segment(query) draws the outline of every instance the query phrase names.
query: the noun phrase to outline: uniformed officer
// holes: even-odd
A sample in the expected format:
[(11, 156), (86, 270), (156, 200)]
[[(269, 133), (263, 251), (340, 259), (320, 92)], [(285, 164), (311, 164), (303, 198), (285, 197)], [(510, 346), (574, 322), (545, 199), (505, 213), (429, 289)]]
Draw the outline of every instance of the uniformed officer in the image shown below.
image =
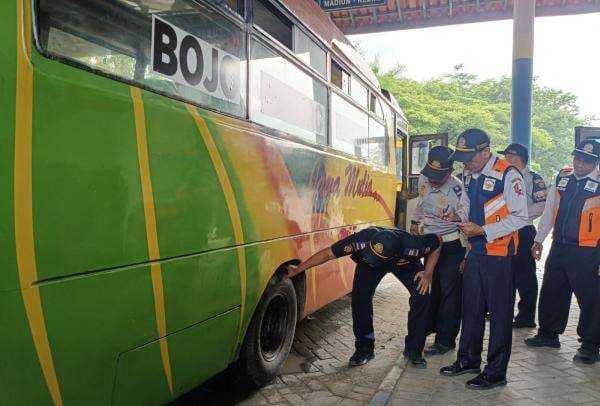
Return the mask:
[[(470, 222), (461, 223), (458, 228), (469, 237), (469, 248), (463, 274), (462, 326), (457, 362), (440, 370), (441, 375), (452, 376), (468, 373), (478, 373), (477, 377), (466, 382), (468, 387), (474, 389), (486, 389), (506, 384), (506, 372), (511, 351), (514, 298), (514, 280), (510, 258), (516, 253), (518, 242), (518, 230), (528, 223), (527, 210), (522, 177), (517, 169), (490, 151), (490, 139), (484, 131), (470, 128), (459, 136), (454, 159), (465, 163), (465, 192), (462, 196), (461, 202)], [(481, 374), (480, 369), (486, 306), (490, 314), (490, 332), (486, 367)]]
[(536, 328), (535, 317), (538, 293), (538, 285), (536, 273), (536, 264), (531, 250), (536, 232), (533, 221), (542, 215), (545, 204), (547, 191), (545, 183), (542, 177), (528, 168), (529, 152), (527, 148), (521, 144), (512, 143), (505, 150), (497, 152), (505, 155), (505, 159), (520, 171), (523, 177), (524, 190), (527, 200), (527, 206), (529, 219), (527, 225), (519, 230), (519, 244), (517, 252), (512, 259), (513, 271), (515, 275), (515, 287), (519, 294), (518, 312), (513, 323), (513, 328)]
[[(373, 296), (376, 288), (384, 276), (390, 271), (410, 292), (408, 320), (408, 333), (405, 339), (404, 354), (414, 366), (425, 367), (426, 363), (422, 356), (429, 323), (431, 281), (434, 268), (439, 257), (441, 239), (433, 234), (414, 236), (404, 231), (393, 228), (370, 227), (349, 236), (318, 252), (296, 267), (291, 267), (295, 273), (304, 271), (333, 259), (349, 255), (356, 264), (352, 294), (352, 311), (356, 350), (349, 362), (350, 366), (364, 365), (374, 357)], [(419, 259), (427, 254), (424, 268)]]
[(465, 248), (461, 245), (458, 226), (461, 220), (458, 216), (460, 200), (463, 190), (462, 184), (456, 177), (452, 176), (454, 160), (450, 157), (453, 151), (449, 148), (442, 146), (436, 146), (429, 151), (427, 165), (422, 169), (419, 181), (419, 196), (410, 231), (414, 234), (419, 234), (421, 230), (427, 234), (435, 234), (440, 235), (443, 241), (441, 252), (433, 276), (431, 304), (432, 315), (431, 328), (436, 334), (434, 344), (425, 351), (425, 355), (434, 355), (443, 354), (455, 348), (455, 343), (460, 327), (462, 276), (459, 267), (465, 255)]
[(526, 339), (525, 343), (530, 346), (560, 348), (558, 336), (564, 332), (567, 324), (572, 294), (576, 296), (581, 311), (577, 329), (582, 345), (573, 360), (594, 363), (600, 359), (599, 352), (600, 338), (594, 332), (594, 325), (600, 315), (594, 313), (600, 292), (598, 290), (598, 270), (600, 262), (600, 176), (597, 165), (600, 161), (600, 144), (596, 141), (583, 141), (573, 152), (573, 168), (567, 168), (560, 171), (553, 187), (549, 192), (545, 209), (541, 219), (533, 248), (534, 257), (539, 260), (543, 249), (542, 242), (553, 228), (553, 242), (546, 262), (539, 303), (539, 329), (536, 336)]

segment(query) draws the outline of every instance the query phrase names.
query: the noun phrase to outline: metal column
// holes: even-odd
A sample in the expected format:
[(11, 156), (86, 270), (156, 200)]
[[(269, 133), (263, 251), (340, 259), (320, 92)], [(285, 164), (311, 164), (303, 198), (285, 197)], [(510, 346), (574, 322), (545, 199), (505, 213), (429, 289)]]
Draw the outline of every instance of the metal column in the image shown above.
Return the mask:
[(534, 32), (535, 0), (514, 0), (513, 41), (512, 89), (511, 124), (511, 142), (517, 142), (523, 144), (531, 151), (531, 118), (532, 96), (532, 75)]

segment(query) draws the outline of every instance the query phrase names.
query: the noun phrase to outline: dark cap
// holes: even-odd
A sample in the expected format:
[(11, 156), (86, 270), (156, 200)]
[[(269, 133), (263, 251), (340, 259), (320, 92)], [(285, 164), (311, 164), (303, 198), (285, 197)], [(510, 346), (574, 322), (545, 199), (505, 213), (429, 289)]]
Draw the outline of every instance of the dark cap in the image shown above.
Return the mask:
[(600, 142), (591, 138), (590, 140), (586, 140), (580, 143), (577, 148), (573, 150), (572, 154), (579, 157), (588, 162), (592, 162), (600, 160)]
[(453, 159), (460, 162), (467, 162), (471, 160), (475, 154), (490, 146), (490, 138), (483, 130), (477, 129), (468, 129), (459, 135), (453, 156)]
[(449, 148), (444, 146), (436, 146), (430, 150), (428, 154), (428, 159), (427, 163), (420, 173), (432, 181), (441, 181), (446, 175), (452, 171), (454, 161), (452, 158), (453, 151)]
[(392, 230), (381, 230), (376, 233), (363, 251), (362, 259), (364, 263), (374, 267), (390, 261), (396, 257), (400, 249), (400, 240), (398, 237), (397, 233)]
[(518, 143), (511, 143), (505, 150), (501, 151), (496, 151), (500, 154), (506, 155), (507, 154), (512, 154), (518, 156), (522, 158), (525, 165), (528, 161), (529, 157), (529, 152), (527, 148), (523, 145)]

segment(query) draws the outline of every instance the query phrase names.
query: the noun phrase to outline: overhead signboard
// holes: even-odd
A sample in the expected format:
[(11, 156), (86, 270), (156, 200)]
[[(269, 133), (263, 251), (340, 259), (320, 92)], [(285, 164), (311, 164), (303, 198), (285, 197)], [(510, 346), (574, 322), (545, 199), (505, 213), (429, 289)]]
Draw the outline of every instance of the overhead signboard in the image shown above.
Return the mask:
[(373, 7), (385, 5), (387, 2), (387, 0), (319, 0), (320, 5), (323, 10), (328, 11), (334, 11), (339, 10), (356, 8)]

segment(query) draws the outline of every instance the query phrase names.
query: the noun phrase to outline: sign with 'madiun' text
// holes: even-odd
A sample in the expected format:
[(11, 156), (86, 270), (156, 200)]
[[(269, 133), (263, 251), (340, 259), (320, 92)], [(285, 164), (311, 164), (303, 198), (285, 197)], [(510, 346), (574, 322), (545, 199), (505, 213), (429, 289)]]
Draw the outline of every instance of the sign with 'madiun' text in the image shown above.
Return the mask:
[(333, 11), (347, 9), (365, 7), (381, 6), (386, 4), (388, 0), (320, 0), (319, 2), (322, 9), (326, 11)]

